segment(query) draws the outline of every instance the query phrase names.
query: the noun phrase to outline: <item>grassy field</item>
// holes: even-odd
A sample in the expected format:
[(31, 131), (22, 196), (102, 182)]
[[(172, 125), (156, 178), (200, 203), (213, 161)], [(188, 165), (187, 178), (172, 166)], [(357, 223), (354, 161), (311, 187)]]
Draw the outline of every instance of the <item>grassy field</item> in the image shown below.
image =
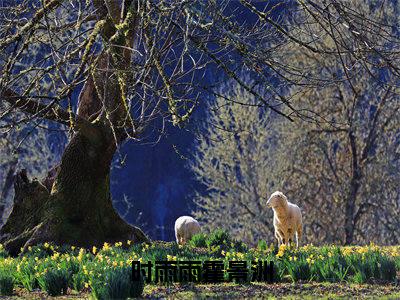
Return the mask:
[[(198, 298), (217, 297), (221, 298), (266, 297), (326, 297), (330, 299), (334, 297), (366, 297), (400, 299), (399, 275), (400, 271), (400, 246), (379, 247), (375, 245), (346, 247), (330, 246), (317, 247), (307, 245), (297, 249), (284, 247), (274, 248), (261, 241), (257, 247), (251, 248), (233, 239), (223, 232), (215, 232), (208, 236), (200, 235), (194, 237), (188, 245), (181, 247), (175, 243), (155, 242), (151, 244), (134, 245), (129, 241), (120, 242), (113, 245), (105, 244), (100, 248), (85, 249), (72, 246), (57, 247), (48, 243), (31, 248), (25, 253), (15, 258), (10, 257), (0, 246), (0, 294), (11, 295), (18, 298), (41, 298), (49, 296), (58, 296), (62, 298), (86, 298), (90, 297), (99, 299), (120, 298), (141, 295), (145, 298)], [(229, 261), (239, 261), (256, 262), (262, 260), (273, 261), (275, 265), (275, 283), (254, 282), (210, 284), (148, 284), (144, 285), (140, 282), (134, 284), (131, 280), (131, 263), (135, 259), (143, 262), (161, 260), (177, 261), (194, 260), (222, 260), (227, 267)], [(252, 274), (249, 268), (249, 282)]]
[[(146, 299), (206, 299), (212, 298), (225, 299), (241, 299), (245, 298), (262, 299), (313, 299), (317, 298), (326, 299), (347, 299), (351, 298), (364, 299), (400, 299), (400, 287), (392, 284), (383, 285), (369, 284), (327, 283), (287, 283), (269, 284), (261, 283), (241, 284), (226, 283), (215, 285), (193, 284), (180, 285), (182, 284), (174, 284), (168, 287), (163, 286), (149, 285), (145, 287), (144, 292), (141, 298)], [(29, 292), (25, 289), (16, 287), (12, 298), (21, 299), (37, 299), (50, 298), (46, 292), (38, 291)], [(67, 295), (58, 296), (53, 298), (60, 299), (87, 299), (91, 298), (91, 291), (86, 291), (78, 292), (71, 290)]]

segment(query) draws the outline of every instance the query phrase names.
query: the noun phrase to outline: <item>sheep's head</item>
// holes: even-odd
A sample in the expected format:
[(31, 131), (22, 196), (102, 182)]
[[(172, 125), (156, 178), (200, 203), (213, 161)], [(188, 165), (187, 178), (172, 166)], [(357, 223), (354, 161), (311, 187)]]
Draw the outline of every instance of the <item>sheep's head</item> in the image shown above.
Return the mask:
[(272, 208), (281, 207), (281, 206), (283, 207), (287, 205), (287, 198), (282, 192), (278, 191), (275, 191), (268, 200), (267, 202), (267, 206)]

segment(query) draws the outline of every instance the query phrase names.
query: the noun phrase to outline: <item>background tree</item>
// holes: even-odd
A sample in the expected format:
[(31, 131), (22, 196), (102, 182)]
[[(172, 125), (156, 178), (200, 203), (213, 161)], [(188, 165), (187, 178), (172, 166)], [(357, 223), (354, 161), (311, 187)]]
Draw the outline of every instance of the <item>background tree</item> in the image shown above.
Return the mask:
[[(377, 62), (366, 67), (361, 58), (365, 53), (356, 54), (347, 50), (357, 48), (361, 42), (371, 47), (378, 45), (391, 44), (385, 35), (398, 36), (397, 28), (399, 24), (398, 3), (387, 3), (381, 6), (377, 3), (353, 0), (345, 3), (353, 10), (364, 16), (369, 16), (374, 23), (382, 24), (378, 31), (383, 33), (372, 40), (373, 31), (371, 22), (354, 17), (350, 25), (355, 35), (347, 36), (345, 32), (332, 32), (328, 26), (324, 27), (317, 17), (308, 17), (307, 32), (325, 32), (324, 36), (312, 42), (317, 48), (328, 46), (338, 50), (337, 54), (323, 53), (314, 53), (305, 48), (288, 48), (281, 57), (283, 65), (289, 60), (296, 69), (302, 69), (308, 80), (314, 80), (316, 87), (300, 90), (293, 85), (290, 92), (293, 96), (293, 103), (301, 110), (312, 112), (308, 115), (309, 119), (317, 119), (318, 122), (300, 123), (295, 126), (283, 122), (281, 130), (282, 136), (281, 161), (286, 163), (284, 169), (285, 187), (293, 197), (300, 200), (307, 214), (308, 236), (318, 236), (317, 241), (335, 242), (340, 241), (346, 244), (373, 241), (384, 243), (398, 243), (399, 236), (395, 228), (399, 228), (398, 215), (400, 204), (400, 187), (394, 183), (400, 181), (399, 148), (400, 101), (397, 76), (386, 71), (389, 65), (397, 61), (399, 57), (393, 56), (391, 61)], [(301, 38), (304, 26), (294, 27), (292, 34)], [(361, 39), (355, 38), (362, 29), (366, 36)], [(298, 78), (287, 74), (295, 82)], [(322, 81), (334, 79), (334, 82), (326, 83)], [(305, 82), (303, 75), (301, 81)]]
[[(273, 156), (275, 140), (270, 128), (271, 118), (266, 110), (257, 106), (255, 97), (238, 85), (230, 81), (219, 91), (215, 101), (209, 107), (204, 129), (199, 131), (194, 158), (190, 165), (195, 174), (196, 178), (206, 188), (206, 193), (197, 193), (194, 201), (198, 209), (193, 213), (207, 231), (224, 228), (241, 240), (253, 246), (260, 239), (273, 240), (272, 211), (265, 206), (266, 200), (273, 186), (273, 181), (277, 177), (273, 175), (275, 162)], [(254, 105), (236, 105), (227, 98), (239, 103), (248, 103)]]
[[(399, 140), (400, 107), (397, 71), (393, 73), (389, 71), (391, 64), (396, 64), (399, 57), (393, 54), (389, 60), (378, 59), (373, 63), (366, 63), (363, 58), (370, 55), (365, 49), (373, 49), (376, 54), (383, 47), (391, 48), (398, 35), (397, 26), (399, 22), (398, 3), (382, 4), (355, 0), (342, 3), (332, 2), (323, 7), (325, 18), (318, 14), (319, 6), (310, 2), (299, 2), (304, 9), (293, 15), (289, 35), (308, 42), (306, 47), (300, 47), (295, 43), (288, 43), (273, 55), (280, 65), (293, 67), (290, 71), (282, 69), (281, 76), (291, 83), (285, 93), (286, 97), (297, 110), (294, 122), (274, 117), (270, 130), (264, 132), (263, 140), (268, 140), (268, 134), (273, 133), (276, 143), (267, 144), (260, 156), (256, 150), (254, 156), (238, 158), (243, 151), (253, 152), (253, 146), (242, 144), (226, 154), (221, 149), (231, 149), (232, 145), (239, 145), (240, 133), (223, 131), (232, 127), (239, 131), (240, 124), (252, 123), (253, 137), (266, 127), (256, 111), (252, 117), (246, 115), (249, 108), (222, 109), (212, 114), (208, 137), (201, 135), (194, 167), (199, 179), (209, 188), (209, 194), (197, 197), (200, 211), (196, 214), (212, 227), (245, 228), (251, 233), (253, 224), (258, 224), (257, 217), (246, 219), (231, 214), (237, 211), (243, 198), (248, 199), (255, 195), (247, 185), (252, 178), (269, 178), (258, 190), (267, 193), (280, 189), (303, 209), (306, 241), (316, 243), (365, 243), (372, 241), (384, 244), (396, 244), (399, 240), (399, 227), (400, 187)], [(253, 158), (260, 164), (269, 160), (275, 162), (265, 164), (265, 169), (255, 167), (251, 169), (257, 174), (237, 172), (239, 165), (246, 167), (253, 164)], [(259, 195), (250, 201), (249, 207), (256, 207), (261, 200)], [(227, 208), (218, 210), (218, 203), (222, 197)], [(218, 125), (234, 117), (238, 117), (226, 127)], [(237, 95), (237, 85), (231, 85), (233, 95)], [(264, 218), (264, 211), (259, 208), (257, 216)], [(352, 17), (344, 17), (345, 11), (352, 11)], [(242, 198), (235, 195), (244, 190)], [(341, 22), (343, 27), (335, 27)], [(273, 181), (276, 187), (269, 186)], [(234, 187), (229, 193), (229, 186)]]
[[(202, 79), (206, 70), (219, 71), (222, 79), (231, 78), (256, 98), (258, 104), (290, 119), (302, 115), (283, 94), (285, 86), (273, 84), (286, 72), (296, 73), (298, 77), (306, 77), (290, 66), (276, 61), (273, 53), (281, 53), (281, 48), (287, 44), (308, 49), (314, 53), (341, 53), (329, 45), (314, 46), (315, 32), (309, 31), (303, 40), (287, 30), (291, 25), (286, 17), (289, 9), (304, 11), (305, 15), (333, 25), (328, 28), (336, 34), (346, 33), (350, 40), (359, 41), (355, 48), (345, 48), (366, 65), (385, 63), (383, 69), (398, 75), (396, 38), (383, 32), (385, 43), (373, 43), (375, 35), (382, 36), (381, 25), (333, 0), (322, 4), (298, 1), (298, 5), (282, 2), (277, 5), (253, 4), (248, 1), (150, 1), (127, 0), (115, 1), (104, 0), (82, 1), (49, 0), (37, 1), (26, 0), (5, 6), (1, 11), (0, 38), (0, 97), (3, 103), (0, 118), (5, 118), (21, 109), (27, 116), (8, 124), (10, 128), (19, 124), (31, 124), (36, 120), (45, 119), (69, 126), (71, 137), (54, 175), (45, 180), (49, 185), (41, 184), (38, 180), (30, 181), (24, 172), (18, 175), (15, 184), (14, 206), (9, 218), (0, 231), (0, 240), (11, 253), (16, 253), (22, 247), (48, 240), (82, 246), (95, 245), (107, 241), (131, 239), (138, 242), (149, 240), (139, 228), (128, 225), (113, 209), (109, 189), (109, 174), (111, 161), (119, 146), (126, 140), (139, 141), (147, 136), (157, 136), (164, 131), (166, 121), (179, 126), (188, 119), (209, 86), (203, 86)], [(248, 85), (239, 78), (238, 67), (245, 66), (257, 84), (257, 88)], [(362, 25), (350, 22), (352, 18), (367, 21), (372, 30), (366, 33), (356, 29)], [(241, 11), (256, 17), (252, 23), (241, 17)], [(259, 86), (269, 91), (268, 98), (256, 93)], [(283, 105), (290, 108), (286, 114), (282, 113)]]

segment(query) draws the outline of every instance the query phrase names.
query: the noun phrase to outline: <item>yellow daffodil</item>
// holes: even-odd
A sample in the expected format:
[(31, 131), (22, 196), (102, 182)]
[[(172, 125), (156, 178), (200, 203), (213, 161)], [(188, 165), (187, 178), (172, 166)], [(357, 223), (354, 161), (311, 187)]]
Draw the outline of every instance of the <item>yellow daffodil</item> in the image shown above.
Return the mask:
[(82, 247), (79, 251), (77, 258), (77, 259), (80, 263), (83, 259), (85, 252), (85, 251)]
[(110, 249), (110, 245), (106, 242), (103, 244), (103, 248), (101, 248), (105, 251), (109, 250)]

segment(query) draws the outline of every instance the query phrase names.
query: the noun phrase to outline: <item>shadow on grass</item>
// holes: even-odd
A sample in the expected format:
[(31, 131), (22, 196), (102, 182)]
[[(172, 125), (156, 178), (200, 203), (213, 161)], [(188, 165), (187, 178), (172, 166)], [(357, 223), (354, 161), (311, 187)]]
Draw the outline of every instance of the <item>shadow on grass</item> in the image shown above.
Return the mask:
[(361, 285), (342, 283), (343, 284), (317, 283), (298, 283), (294, 284), (288, 283), (270, 284), (262, 283), (240, 284), (227, 283), (223, 284), (179, 284), (167, 286), (147, 286), (144, 295), (145, 298), (188, 299), (238, 299), (249, 298), (258, 299), (262, 298), (275, 299), (340, 299), (358, 298), (367, 299), (400, 299), (400, 286), (391, 284), (386, 285), (366, 284)]

